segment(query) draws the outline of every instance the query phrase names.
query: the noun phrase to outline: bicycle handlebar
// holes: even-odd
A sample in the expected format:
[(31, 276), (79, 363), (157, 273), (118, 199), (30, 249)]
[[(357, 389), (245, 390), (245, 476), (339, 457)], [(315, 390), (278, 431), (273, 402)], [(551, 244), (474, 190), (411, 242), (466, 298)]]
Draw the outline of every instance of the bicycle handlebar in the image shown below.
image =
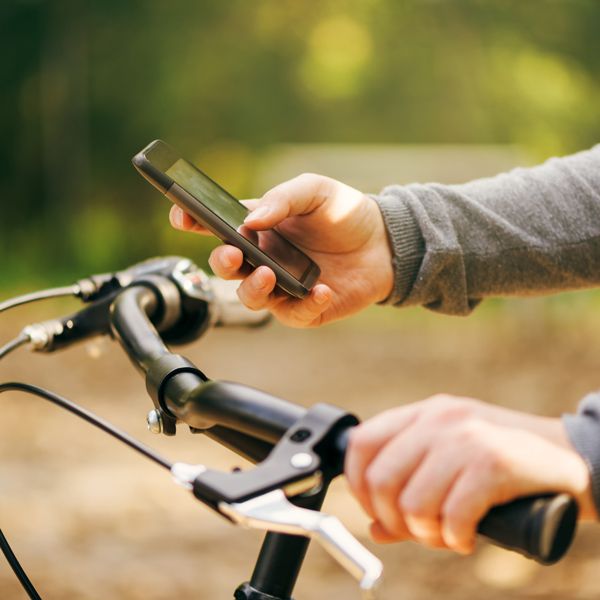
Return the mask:
[[(59, 289), (80, 290), (77, 295), (90, 305), (72, 315), (31, 325), (23, 331), (36, 351), (51, 352), (69, 346), (92, 336), (109, 333), (111, 328), (109, 312), (112, 303), (117, 300), (124, 289), (142, 284), (156, 288), (154, 297), (148, 300), (153, 309), (145, 311), (161, 334), (161, 339), (173, 344), (185, 344), (199, 337), (211, 326), (259, 326), (271, 319), (267, 310), (253, 311), (240, 304), (235, 292), (236, 283), (209, 277), (188, 259), (175, 256), (150, 259), (118, 272), (95, 275), (79, 280), (74, 286)], [(28, 301), (29, 297), (46, 297), (44, 292), (21, 297), (20, 302)], [(127, 329), (129, 324), (124, 320), (123, 325)], [(132, 313), (132, 318), (138, 317)]]
[[(256, 461), (263, 460), (275, 443), (306, 413), (305, 409), (260, 391), (238, 384), (218, 382), (207, 382), (205, 377), (189, 363), (162, 383), (158, 401), (162, 409), (175, 419), (184, 422), (194, 429), (207, 430), (215, 438)], [(522, 498), (492, 509), (479, 524), (478, 532), (500, 545), (520, 552), (544, 564), (552, 564), (561, 558), (569, 547), (575, 532), (578, 508), (573, 498), (565, 494)], [(140, 287), (123, 292), (113, 305), (112, 316), (113, 328), (130, 358), (149, 375), (149, 364), (168, 360), (172, 357), (147, 315), (157, 309), (156, 289)], [(330, 455), (330, 459), (341, 466), (348, 440), (348, 430), (343, 430), (334, 444), (337, 456)]]
[[(210, 279), (190, 261), (176, 256), (148, 260), (118, 273), (97, 275), (77, 282), (70, 292), (93, 304), (71, 316), (28, 326), (14, 342), (0, 349), (0, 356), (29, 341), (34, 350), (49, 352), (97, 334), (113, 333), (137, 369), (145, 374), (147, 387), (156, 407), (149, 415), (161, 425), (152, 431), (174, 434), (177, 421), (188, 424), (192, 432), (201, 432), (258, 464), (253, 470), (230, 474), (215, 472), (201, 465), (172, 464), (171, 471), (177, 482), (192, 490), (196, 497), (233, 521), (268, 531), (252, 579), (236, 589), (236, 598), (247, 600), (290, 597), (308, 542), (296, 536), (314, 537), (358, 579), (369, 598), (381, 576), (381, 563), (349, 533), (336, 518), (318, 512), (330, 481), (342, 472), (351, 429), (359, 421), (344, 411), (328, 405), (313, 405), (309, 410), (240, 384), (211, 381), (190, 361), (170, 351), (166, 344), (186, 343), (198, 337), (211, 325), (259, 325), (269, 318), (267, 311), (249, 311), (237, 300), (233, 283)], [(574, 536), (578, 507), (573, 498), (565, 494), (521, 498), (490, 510), (478, 525), (478, 532), (495, 543), (517, 551), (544, 564), (553, 564), (565, 554)], [(10, 306), (25, 302), (28, 296), (10, 302)]]

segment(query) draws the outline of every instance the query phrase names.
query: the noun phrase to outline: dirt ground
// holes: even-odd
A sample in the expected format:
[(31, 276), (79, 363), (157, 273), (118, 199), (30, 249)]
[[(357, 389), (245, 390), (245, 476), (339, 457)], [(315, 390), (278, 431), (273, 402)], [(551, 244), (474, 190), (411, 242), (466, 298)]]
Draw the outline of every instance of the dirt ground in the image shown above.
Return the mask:
[[(249, 577), (262, 535), (235, 528), (198, 503), (151, 463), (82, 422), (37, 399), (19, 394), (2, 395), (2, 432), (0, 436), (0, 524), (45, 599), (119, 600), (230, 599), (236, 586)], [(442, 391), (473, 396), (508, 406), (551, 415), (571, 410), (585, 393), (599, 386), (600, 316), (596, 300), (584, 295), (571, 295), (555, 301), (522, 300), (481, 308), (468, 319), (448, 318), (417, 310), (401, 311), (379, 308), (349, 322), (311, 331), (286, 330), (276, 324), (257, 331), (215, 330), (182, 351), (211, 377), (239, 381), (305, 405), (325, 401), (346, 407), (364, 418), (390, 407)], [(384, 561), (386, 582), (380, 597), (385, 600), (546, 598), (589, 599), (600, 596), (600, 527), (582, 526), (570, 555), (555, 567), (544, 567), (482, 542), (474, 555), (465, 558), (408, 543), (380, 547), (367, 540), (365, 519), (341, 481), (335, 483), (326, 505)], [(182, 427), (175, 439), (153, 436), (146, 430), (145, 415), (150, 406), (142, 381), (114, 342), (103, 340), (50, 356), (16, 352), (0, 364), (0, 380), (23, 380), (49, 387), (92, 410), (174, 459), (223, 467), (241, 464), (241, 460)], [(296, 589), (296, 600), (359, 598), (358, 587), (320, 548), (312, 547)], [(26, 308), (0, 320), (1, 340), (13, 335), (26, 323), (53, 314), (56, 305), (39, 309)], [(0, 600), (19, 600), (26, 597), (5, 562), (0, 559)]]

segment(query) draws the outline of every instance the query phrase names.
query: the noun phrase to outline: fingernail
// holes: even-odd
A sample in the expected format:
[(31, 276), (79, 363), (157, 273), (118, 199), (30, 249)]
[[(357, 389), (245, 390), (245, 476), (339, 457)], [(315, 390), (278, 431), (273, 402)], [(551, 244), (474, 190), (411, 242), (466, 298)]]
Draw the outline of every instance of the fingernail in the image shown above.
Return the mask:
[(220, 262), (222, 267), (226, 269), (232, 269), (230, 268), (234, 265), (229, 257), (230, 256), (225, 255), (225, 256), (220, 257)]
[(261, 277), (260, 277), (257, 282), (257, 289), (260, 291), (265, 290), (267, 286), (267, 282), (265, 278)]
[(172, 217), (173, 223), (176, 227), (181, 228), (183, 227), (183, 214), (181, 210), (179, 209), (174, 209), (172, 213)]
[(261, 206), (248, 214), (244, 221), (245, 223), (259, 220), (265, 218), (270, 212), (270, 208), (267, 206)]

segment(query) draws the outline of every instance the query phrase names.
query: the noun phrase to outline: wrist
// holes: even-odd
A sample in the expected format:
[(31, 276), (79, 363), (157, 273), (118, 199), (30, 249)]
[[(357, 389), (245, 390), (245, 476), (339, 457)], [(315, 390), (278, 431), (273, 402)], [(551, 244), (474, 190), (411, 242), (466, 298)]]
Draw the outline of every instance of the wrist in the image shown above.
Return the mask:
[(382, 303), (392, 294), (394, 286), (393, 248), (389, 237), (387, 233), (383, 216), (377, 204), (373, 198), (366, 196), (365, 198), (371, 206), (374, 217), (374, 227), (373, 234), (371, 238), (375, 255), (372, 264), (376, 266), (377, 274), (375, 282), (375, 303)]

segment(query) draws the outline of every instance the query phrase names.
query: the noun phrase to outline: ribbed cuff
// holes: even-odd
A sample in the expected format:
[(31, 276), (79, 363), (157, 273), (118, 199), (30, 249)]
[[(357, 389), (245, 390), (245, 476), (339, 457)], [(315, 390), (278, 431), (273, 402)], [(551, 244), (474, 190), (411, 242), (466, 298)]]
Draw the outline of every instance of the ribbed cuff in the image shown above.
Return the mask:
[(394, 284), (391, 294), (379, 304), (401, 305), (408, 295), (416, 278), (425, 253), (425, 243), (419, 227), (403, 195), (405, 191), (399, 188), (388, 188), (384, 194), (371, 196), (377, 203), (382, 213), (393, 255), (392, 262), (394, 273)]
[(588, 395), (582, 400), (576, 415), (566, 413), (562, 418), (568, 437), (577, 451), (584, 459), (588, 467), (591, 477), (592, 494), (597, 511), (600, 515), (600, 393), (593, 393)]

